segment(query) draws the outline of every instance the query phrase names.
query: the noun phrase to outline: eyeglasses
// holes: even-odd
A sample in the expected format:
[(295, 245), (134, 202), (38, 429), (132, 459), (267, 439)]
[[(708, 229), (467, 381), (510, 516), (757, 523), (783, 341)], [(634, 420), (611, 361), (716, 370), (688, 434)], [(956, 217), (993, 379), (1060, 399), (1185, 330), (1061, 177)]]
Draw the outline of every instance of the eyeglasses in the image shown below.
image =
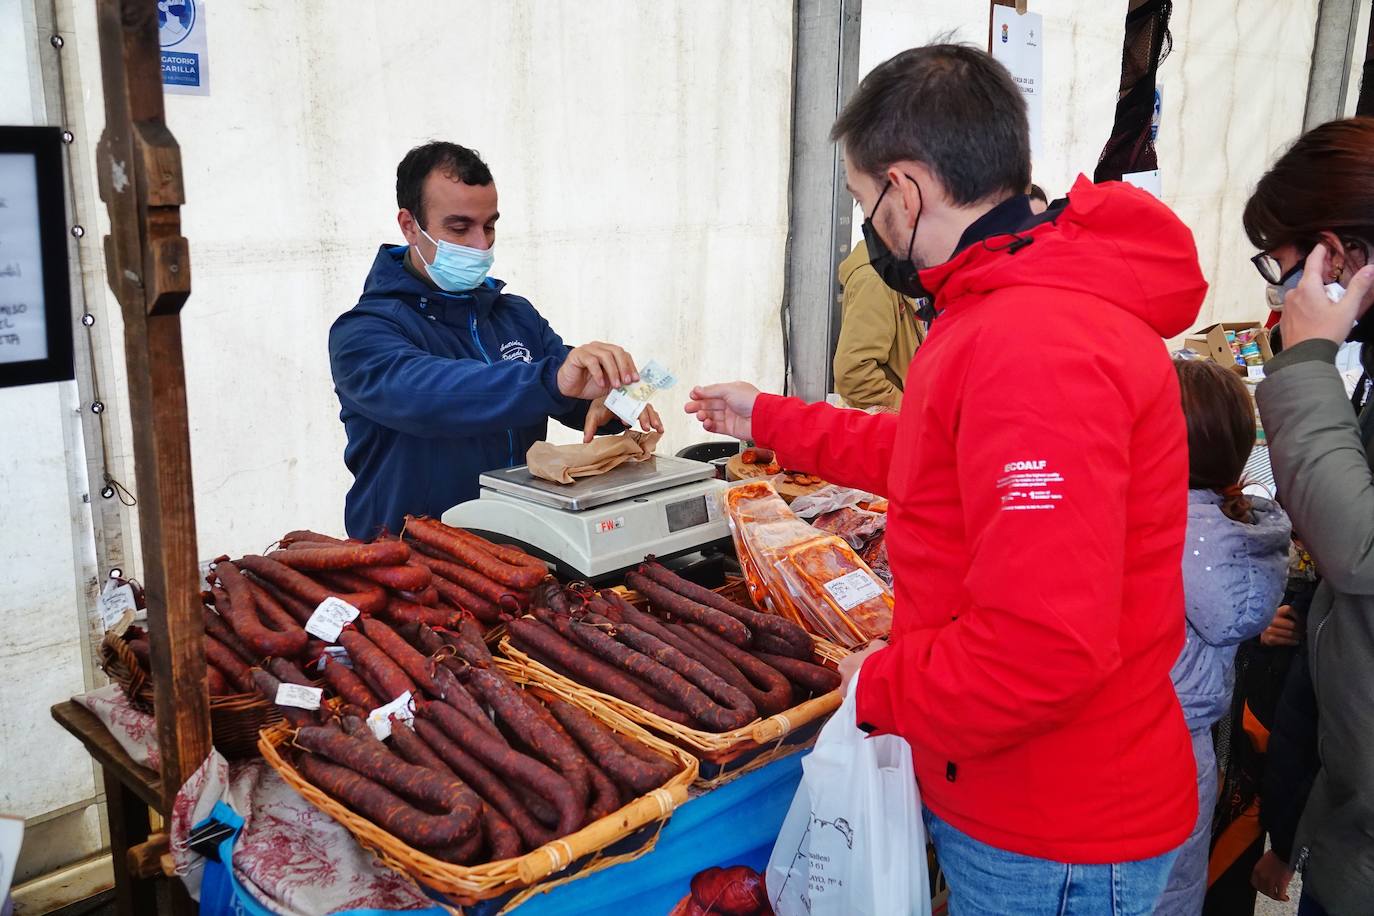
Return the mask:
[(1282, 270), (1280, 263), (1265, 251), (1253, 256), (1250, 260), (1267, 284), (1280, 286), (1301, 269), (1305, 259), (1300, 259), (1293, 267), (1286, 271)]
[[(1263, 279), (1270, 285), (1281, 286), (1302, 269), (1310, 249), (1302, 255), (1293, 267), (1284, 272), (1279, 262), (1266, 252), (1261, 252), (1250, 259)], [(1361, 240), (1344, 238), (1340, 240), (1343, 248), (1348, 252), (1358, 250), (1365, 252), (1367, 263), (1370, 246)]]

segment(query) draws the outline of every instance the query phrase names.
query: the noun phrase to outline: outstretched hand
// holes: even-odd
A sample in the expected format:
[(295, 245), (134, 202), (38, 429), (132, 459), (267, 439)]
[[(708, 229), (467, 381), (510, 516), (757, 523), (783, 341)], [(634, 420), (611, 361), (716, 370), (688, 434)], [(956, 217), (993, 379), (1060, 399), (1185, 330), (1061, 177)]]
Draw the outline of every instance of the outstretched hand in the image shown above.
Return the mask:
[(752, 439), (752, 415), (755, 402), (760, 393), (756, 387), (746, 382), (729, 382), (693, 388), (685, 408), (686, 413), (695, 415), (707, 431), (721, 434), (744, 440)]

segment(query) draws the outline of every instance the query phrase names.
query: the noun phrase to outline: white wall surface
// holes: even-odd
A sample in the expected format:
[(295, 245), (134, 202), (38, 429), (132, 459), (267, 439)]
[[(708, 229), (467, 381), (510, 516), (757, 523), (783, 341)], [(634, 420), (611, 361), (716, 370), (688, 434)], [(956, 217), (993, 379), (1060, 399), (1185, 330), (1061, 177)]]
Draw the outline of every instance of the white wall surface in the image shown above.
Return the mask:
[[(777, 311), (781, 296), (789, 148), (791, 5), (788, 1), (637, 4), (611, 2), (413, 3), (399, 16), (394, 5), (352, 0), (324, 5), (271, 0), (255, 4), (215, 3), (207, 11), (212, 84), (209, 98), (168, 96), (168, 121), (183, 150), (188, 204), (181, 210), (193, 266), (193, 294), (183, 314), (201, 556), (257, 550), (291, 527), (341, 531), (343, 498), (351, 479), (342, 463), (343, 434), (328, 367), (326, 333), (334, 317), (354, 304), (379, 243), (397, 241), (394, 168), (407, 149), (434, 137), (478, 148), (496, 175), (502, 213), (494, 274), (531, 299), (569, 343), (598, 339), (623, 343), (639, 360), (657, 358), (675, 369), (684, 386), (663, 398), (670, 451), (705, 437), (679, 409), (687, 384), (746, 375), (774, 388), (781, 384), (782, 353)], [(93, 39), (82, 50), (88, 131), (99, 133), (98, 65)], [(92, 35), (93, 20), (79, 3), (74, 11), (83, 35)]]
[[(71, 474), (84, 475), (84, 460), (73, 432), (78, 398), (74, 381), (0, 389), (0, 556), (6, 568), (0, 582), (0, 744), (0, 812), (40, 820), (29, 828), (17, 880), (92, 853), (100, 846), (100, 829), (94, 805), (44, 820), (44, 816), (95, 795), (94, 770), (83, 748), (51, 719), (48, 707), (84, 690), (81, 630), (85, 620), (84, 600), (78, 586), (78, 557), (89, 563), (93, 546), (74, 532), (89, 532), (89, 517), (72, 498)], [(44, 124), (42, 91), (27, 0), (0, 0), (0, 125)]]

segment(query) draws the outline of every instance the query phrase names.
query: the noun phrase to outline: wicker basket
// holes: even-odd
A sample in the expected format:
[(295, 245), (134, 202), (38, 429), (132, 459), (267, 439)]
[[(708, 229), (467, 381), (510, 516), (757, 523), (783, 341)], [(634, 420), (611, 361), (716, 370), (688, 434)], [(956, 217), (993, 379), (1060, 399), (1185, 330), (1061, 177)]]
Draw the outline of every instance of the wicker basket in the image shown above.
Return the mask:
[(697, 761), (684, 751), (655, 737), (622, 716), (590, 699), (586, 690), (538, 683), (516, 664), (498, 658), (495, 664), (515, 682), (539, 696), (555, 697), (577, 705), (614, 731), (632, 737), (679, 765), (679, 771), (669, 782), (580, 830), (520, 856), (473, 866), (463, 866), (442, 862), (411, 847), (327, 795), (304, 779), (282, 752), (294, 733), (283, 723), (262, 731), (258, 746), (265, 760), (303, 797), (347, 828), (361, 845), (377, 854), (383, 862), (462, 907), (500, 898), (502, 914), (533, 897), (586, 874), (638, 858), (654, 848), (659, 832), (675, 808), (686, 800), (697, 771)]
[[(212, 741), (216, 749), (227, 758), (236, 760), (257, 757), (259, 731), (283, 719), (276, 706), (254, 692), (210, 697)], [(154, 712), (154, 689), (150, 674), (144, 670), (122, 636), (113, 630), (106, 633), (99, 648), (100, 666), (108, 677), (120, 686), (134, 708), (150, 714)]]

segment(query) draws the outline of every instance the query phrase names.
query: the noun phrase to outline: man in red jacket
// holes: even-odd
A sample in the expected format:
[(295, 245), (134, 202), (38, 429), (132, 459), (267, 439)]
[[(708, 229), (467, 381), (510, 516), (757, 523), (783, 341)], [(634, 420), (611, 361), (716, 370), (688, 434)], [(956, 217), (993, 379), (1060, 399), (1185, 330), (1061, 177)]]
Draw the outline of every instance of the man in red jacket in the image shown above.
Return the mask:
[(932, 299), (936, 318), (910, 369), (901, 414), (876, 416), (764, 394), (742, 381), (695, 388), (687, 406), (709, 429), (772, 447), (783, 465), (889, 496), (888, 548), (897, 591), (891, 645), (877, 644), (856, 658), (858, 725), (873, 733), (897, 733), (910, 742), (931, 836), (951, 889), (950, 914), (1149, 914), (1196, 815), (1196, 784), (1189, 738), (1169, 674), (1185, 639), (1181, 574), (1188, 472), (1186, 435), (1175, 374), (1161, 337), (1177, 336), (1193, 322), (1206, 289), (1189, 229), (1150, 194), (1116, 182), (1096, 187), (1081, 177), (1066, 201), (1037, 217), (1023, 192), (1030, 182), (1027, 120), (1022, 97), (1006, 71), (980, 50), (943, 44), (905, 51), (867, 75), (832, 131), (843, 145), (849, 186), (867, 216), (863, 229), (875, 268), (899, 293)]

